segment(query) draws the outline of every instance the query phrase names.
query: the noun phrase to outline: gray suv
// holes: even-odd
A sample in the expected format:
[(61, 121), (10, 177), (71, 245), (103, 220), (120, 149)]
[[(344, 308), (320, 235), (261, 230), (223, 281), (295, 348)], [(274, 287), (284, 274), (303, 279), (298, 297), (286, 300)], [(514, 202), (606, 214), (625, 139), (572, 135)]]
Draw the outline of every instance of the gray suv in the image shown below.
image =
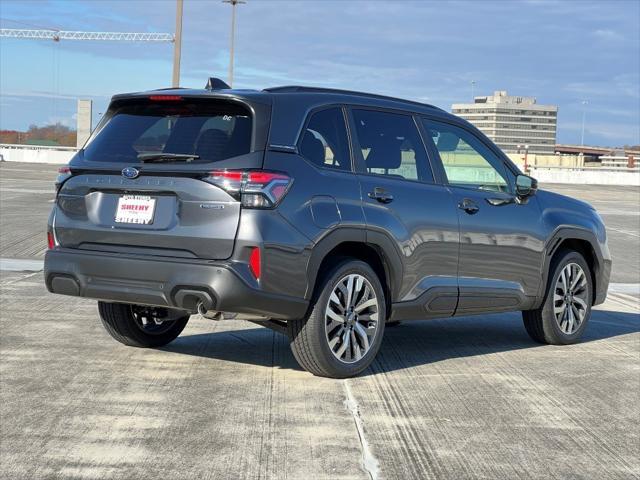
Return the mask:
[(570, 344), (581, 338), (593, 307), (606, 299), (611, 263), (603, 221), (589, 204), (538, 189), (535, 179), (525, 175), (481, 132), (465, 121), (430, 105), (365, 93), (305, 87), (279, 87), (261, 91), (232, 89), (213, 78), (204, 90), (176, 89), (117, 95), (84, 148), (59, 172), (57, 198), (48, 223), (49, 248), (45, 262), (45, 281), (49, 292), (97, 299), (103, 326), (118, 342), (137, 347), (160, 347), (177, 338), (193, 313), (214, 319), (237, 318), (252, 321), (286, 334), (299, 365), (316, 375), (339, 378), (356, 375), (370, 364), (380, 348), (385, 326), (400, 321), (522, 310), (525, 329), (537, 343)]

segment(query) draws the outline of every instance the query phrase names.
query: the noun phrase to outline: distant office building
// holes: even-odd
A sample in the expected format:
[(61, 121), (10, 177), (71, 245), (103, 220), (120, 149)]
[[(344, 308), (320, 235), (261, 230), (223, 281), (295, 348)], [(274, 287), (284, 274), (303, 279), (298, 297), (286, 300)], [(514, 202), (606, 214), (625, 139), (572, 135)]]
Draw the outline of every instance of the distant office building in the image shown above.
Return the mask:
[(556, 142), (557, 116), (557, 106), (549, 105), (538, 105), (534, 97), (508, 96), (506, 91), (497, 91), (491, 96), (478, 96), (474, 98), (474, 103), (452, 105), (452, 113), (457, 115), (469, 121), (482, 131), (498, 145), (504, 152), (513, 152), (524, 151), (526, 144), (530, 153), (545, 154), (553, 154)]

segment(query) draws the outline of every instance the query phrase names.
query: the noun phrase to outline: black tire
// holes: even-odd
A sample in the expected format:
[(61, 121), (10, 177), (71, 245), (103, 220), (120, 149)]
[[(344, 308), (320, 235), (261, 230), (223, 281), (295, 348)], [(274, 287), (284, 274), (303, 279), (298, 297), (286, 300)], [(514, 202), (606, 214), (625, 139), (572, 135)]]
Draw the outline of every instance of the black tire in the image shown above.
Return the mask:
[(161, 347), (169, 343), (179, 336), (188, 322), (190, 316), (188, 315), (165, 321), (158, 325), (153, 325), (147, 329), (142, 326), (137, 318), (140, 311), (144, 311), (145, 307), (140, 307), (133, 305), (102, 302), (98, 302), (99, 314), (105, 328), (112, 337), (124, 345), (143, 348)]
[[(593, 285), (590, 268), (582, 255), (578, 252), (570, 250), (562, 250), (556, 254), (551, 263), (547, 287), (542, 305), (537, 309), (522, 312), (525, 329), (532, 339), (542, 344), (566, 345), (578, 342), (587, 326), (591, 313), (591, 308), (593, 296)], [(586, 298), (586, 307), (584, 317), (575, 331), (568, 333), (562, 330), (554, 312), (557, 302), (562, 306), (562, 302), (554, 298), (554, 294), (562, 292), (556, 289), (560, 277), (564, 269), (571, 264), (577, 264), (583, 271), (586, 282), (584, 294)]]
[[(319, 281), (306, 318), (287, 322), (292, 353), (302, 368), (317, 376), (336, 378), (347, 378), (357, 375), (369, 366), (379, 350), (383, 337), (386, 318), (386, 301), (381, 283), (373, 269), (367, 263), (358, 260), (346, 259), (340, 261), (324, 275)], [(363, 276), (373, 291), (377, 300), (377, 317), (375, 330), (367, 351), (362, 341), (362, 336), (358, 337), (356, 346), (350, 345), (346, 354), (351, 356), (349, 363), (338, 358), (329, 344), (325, 313), (333, 291), (341, 280), (352, 274)], [(332, 331), (344, 332), (343, 338), (356, 338), (355, 333), (348, 333), (348, 322), (345, 317), (344, 326), (337, 327)], [(356, 347), (360, 353), (360, 348), (366, 352), (359, 359), (355, 351)], [(335, 344), (338, 346), (344, 343), (349, 344), (351, 340)], [(354, 323), (358, 322), (357, 315)]]

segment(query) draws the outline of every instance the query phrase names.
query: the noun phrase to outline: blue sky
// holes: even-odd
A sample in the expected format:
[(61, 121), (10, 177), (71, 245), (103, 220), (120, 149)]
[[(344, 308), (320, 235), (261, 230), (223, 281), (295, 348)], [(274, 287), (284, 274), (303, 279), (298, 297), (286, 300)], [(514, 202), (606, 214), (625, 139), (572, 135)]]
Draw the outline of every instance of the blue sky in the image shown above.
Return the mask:
[[(640, 144), (640, 0), (583, 1), (579, 0), (415, 1), (250, 0), (238, 8), (235, 87), (256, 88), (286, 84), (304, 84), (363, 90), (414, 99), (449, 109), (452, 103), (471, 100), (471, 80), (476, 81), (475, 95), (491, 94), (495, 90), (508, 90), (511, 94), (536, 96), (539, 103), (559, 105), (558, 142), (579, 144), (583, 101), (587, 100), (585, 143), (603, 145)], [(0, 129), (26, 129), (28, 125), (57, 121), (73, 126), (77, 97), (94, 99), (95, 116), (104, 111), (111, 94), (170, 86), (173, 44), (162, 44), (20, 40), (3, 38), (0, 42)], [(175, 23), (175, 0), (19, 0), (1, 0), (0, 13), (2, 28), (57, 28), (63, 30), (173, 32)], [(185, 0), (181, 86), (202, 87), (210, 75), (226, 78), (228, 55), (230, 7), (217, 0)]]

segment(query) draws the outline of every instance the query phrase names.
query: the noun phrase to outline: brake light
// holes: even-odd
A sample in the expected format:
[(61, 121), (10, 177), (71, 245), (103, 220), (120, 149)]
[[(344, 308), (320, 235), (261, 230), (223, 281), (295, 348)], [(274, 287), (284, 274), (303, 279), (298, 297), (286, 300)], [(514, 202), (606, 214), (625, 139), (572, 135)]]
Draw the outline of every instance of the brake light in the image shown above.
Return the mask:
[(57, 192), (60, 188), (65, 181), (69, 179), (72, 175), (71, 168), (68, 166), (63, 166), (58, 169), (58, 175), (55, 181), (55, 186)]
[(233, 196), (241, 201), (242, 206), (249, 208), (274, 208), (286, 194), (294, 179), (283, 173), (260, 170), (240, 171), (242, 170), (217, 170), (209, 173), (205, 180), (222, 188)]
[(55, 238), (52, 231), (47, 231), (47, 235), (48, 249), (51, 250), (55, 248)]
[(180, 101), (184, 98), (183, 97), (178, 95), (152, 95), (148, 98), (152, 101)]
[(260, 280), (261, 268), (261, 256), (259, 247), (254, 247), (250, 254), (249, 263), (249, 267), (256, 280)]

